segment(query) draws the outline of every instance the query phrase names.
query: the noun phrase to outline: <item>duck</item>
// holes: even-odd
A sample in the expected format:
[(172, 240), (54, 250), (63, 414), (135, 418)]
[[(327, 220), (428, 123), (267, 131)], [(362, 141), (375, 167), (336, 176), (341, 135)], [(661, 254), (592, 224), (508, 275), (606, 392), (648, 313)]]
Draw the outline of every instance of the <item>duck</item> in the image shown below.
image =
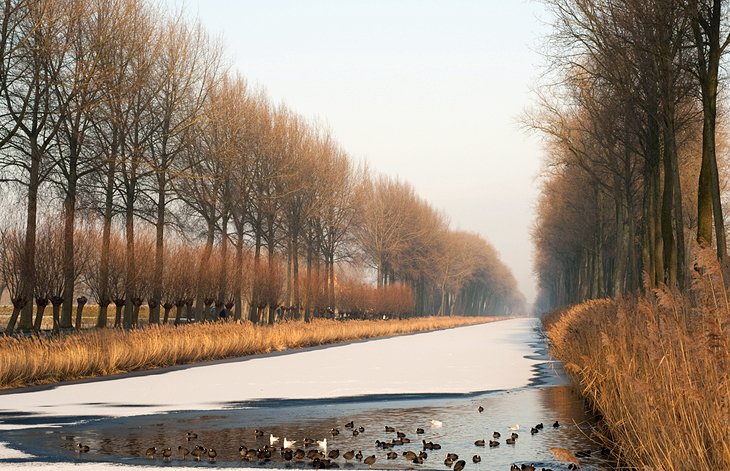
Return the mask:
[(168, 461), (170, 460), (172, 455), (172, 451), (170, 447), (166, 447), (168, 448), (163, 449), (163, 460)]
[(510, 445), (514, 445), (515, 443), (515, 439), (511, 437), (510, 437), (506, 439), (505, 442)]
[(481, 404), (478, 408), (478, 412), (481, 413), (484, 411), (483, 405), (482, 407)]
[(386, 424), (385, 428), (385, 432), (390, 433), (392, 433), (396, 431), (394, 427), (388, 426)]
[(553, 425), (554, 428), (559, 428), (560, 426), (559, 422), (557, 421), (555, 421)]
[(516, 424), (509, 427), (509, 430), (515, 431), (520, 430), (520, 428), (519, 424)]
[(312, 438), (305, 437), (303, 441), (305, 447), (312, 445), (315, 443), (315, 440), (311, 439)]
[(472, 458), (473, 463), (477, 463), (481, 462), (481, 457), (478, 455), (474, 455)]
[(453, 459), (447, 456), (444, 461), (444, 465), (448, 466), (446, 467), (451, 467), (453, 463)]
[(396, 459), (398, 455), (396, 454), (398, 453), (394, 452), (390, 451), (392, 452), (388, 452), (386, 456), (388, 460)]
[(359, 432), (361, 433), (365, 432), (365, 428), (362, 426), (361, 425), (358, 429)]
[(146, 450), (145, 454), (148, 458), (153, 459), (154, 459), (157, 451), (157, 448), (155, 447), (151, 447)]
[(282, 456), (285, 461), (291, 461), (293, 458), (293, 451), (290, 449), (286, 449), (282, 452)]
[(265, 461), (269, 461), (272, 455), (272, 451), (265, 447), (264, 448), (257, 450), (256, 457), (257, 459)]
[(511, 436), (511, 438), (515, 439), (519, 438), (519, 435), (516, 433), (512, 433)]
[(358, 436), (360, 434), (359, 430), (353, 430), (352, 433), (353, 436)]
[(536, 427), (532, 427), (530, 431), (531, 435), (537, 434), (539, 431)]
[(299, 461), (303, 460), (304, 459), (306, 455), (305, 451), (301, 449), (297, 449), (294, 453), (294, 458)]
[(244, 459), (247, 461), (251, 461), (257, 459), (259, 453), (257, 449), (252, 448), (247, 450)]
[(201, 456), (203, 455), (205, 451), (208, 451), (206, 449), (199, 446), (197, 446), (189, 453), (196, 459), (194, 460), (199, 461)]
[(272, 434), (270, 434), (270, 444), (273, 445), (273, 444), (278, 442), (279, 441), (279, 437), (277, 437)]
[(459, 459), (458, 454), (454, 453), (448, 453), (447, 456), (449, 458), (453, 461), (455, 461)]
[(419, 456), (414, 452), (412, 451), (406, 451), (402, 453), (404, 454), (403, 455), (407, 460), (412, 461)]
[(363, 462), (370, 467), (371, 466), (376, 462), (376, 457), (375, 455), (371, 455), (367, 457), (365, 457)]
[(520, 467), (513, 463), (510, 468), (510, 471), (521, 471), (521, 469)]
[(284, 436), (283, 447), (283, 448), (287, 449), (292, 448), (293, 445), (297, 443), (297, 441), (295, 440), (289, 440), (285, 437)]
[(359, 461), (361, 461), (363, 459), (363, 455), (361, 451), (360, 450), (355, 454), (355, 458)]
[(190, 450), (180, 445), (179, 447), (178, 445), (178, 452), (182, 455), (182, 459), (185, 460), (187, 455), (190, 454)]
[(76, 452), (81, 453), (85, 453), (89, 451), (90, 449), (88, 445), (85, 445), (81, 443), (78, 443), (76, 446)]
[(318, 447), (323, 449), (326, 453), (327, 447), (327, 439), (325, 438), (322, 440), (317, 440)]
[(331, 430), (331, 434), (332, 436), (336, 436), (339, 435), (340, 432), (338, 428), (332, 428)]
[(489, 446), (493, 448), (494, 447), (496, 447), (500, 445), (500, 442), (495, 440), (489, 440)]
[(240, 455), (242, 459), (246, 457), (248, 450), (249, 449), (245, 446), (241, 445), (240, 447), (239, 445), (239, 455)]
[(351, 451), (348, 451), (343, 454), (343, 458), (347, 461), (349, 461), (353, 459), (355, 455), (355, 451), (353, 450), (349, 450)]
[(418, 454), (418, 457), (424, 460), (428, 458), (428, 454), (424, 451), (420, 451)]
[(464, 468), (466, 464), (465, 460), (459, 460), (454, 463), (453, 471), (462, 471)]
[(400, 438), (405, 438), (406, 436), (407, 435), (403, 432), (399, 431), (397, 433), (397, 437)]
[(188, 431), (186, 434), (186, 439), (189, 441), (195, 439), (199, 438), (198, 437), (197, 433), (191, 432), (193, 431)]
[(432, 428), (440, 428), (443, 426), (443, 422), (438, 420), (431, 420), (430, 423)]
[(481, 439), (474, 441), (475, 446), (481, 447), (485, 446), (485, 440)]
[(324, 458), (324, 454), (318, 450), (314, 449), (313, 449), (308, 452), (307, 453), (307, 458), (311, 459), (320, 458)]
[(207, 455), (210, 462), (215, 462), (217, 455), (217, 453), (215, 449), (211, 448), (207, 450)]
[(355, 422), (351, 421), (346, 424), (345, 425), (346, 428), (354, 428), (354, 423)]
[(255, 429), (257, 430), (254, 430), (255, 437), (259, 438), (264, 436), (264, 432), (261, 430)]
[(534, 464), (522, 464), (520, 468), (521, 471), (535, 471), (535, 467)]
[(425, 432), (423, 428), (417, 428), (416, 430), (416, 434), (424, 434)]
[(423, 464), (425, 459), (420, 456), (416, 456), (411, 462), (414, 464)]
[(545, 427), (544, 426), (542, 422), (540, 423), (538, 423), (535, 427), (536, 429), (541, 430)]
[(495, 431), (494, 433), (493, 431), (493, 438), (497, 439), (501, 437), (501, 434), (499, 432)]
[(328, 457), (329, 458), (333, 460), (338, 458), (340, 454), (339, 450), (337, 449), (332, 449), (334, 450), (330, 450), (327, 455)]
[(568, 470), (571, 471), (577, 470), (579, 469), (577, 465), (574, 463), (570, 463), (568, 466)]

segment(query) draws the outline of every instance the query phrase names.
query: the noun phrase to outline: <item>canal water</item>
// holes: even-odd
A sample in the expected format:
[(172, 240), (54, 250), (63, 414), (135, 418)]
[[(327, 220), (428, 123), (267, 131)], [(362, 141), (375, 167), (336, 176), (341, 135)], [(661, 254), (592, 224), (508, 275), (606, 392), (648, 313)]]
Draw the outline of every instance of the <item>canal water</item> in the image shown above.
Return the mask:
[[(537, 469), (566, 470), (570, 462), (559, 460), (551, 449), (560, 448), (579, 455), (581, 470), (613, 469), (613, 461), (594, 436), (595, 418), (586, 408), (583, 399), (572, 390), (558, 363), (547, 357), (545, 341), (536, 335), (534, 356), (545, 361), (537, 367), (531, 385), (518, 389), (465, 394), (384, 395), (315, 400), (279, 400), (232, 403), (222, 410), (178, 412), (127, 418), (95, 418), (53, 427), (0, 431), (0, 440), (36, 457), (34, 461), (69, 462), (108, 462), (132, 465), (196, 466), (201, 467), (312, 468), (310, 459), (286, 461), (280, 452), (272, 453), (270, 460), (241, 461), (238, 447), (259, 448), (270, 443), (270, 434), (279, 437), (279, 448), (285, 438), (296, 441), (292, 449), (318, 450), (316, 441), (327, 438), (327, 451), (338, 450), (340, 455), (331, 461), (341, 468), (368, 469), (367, 465), (355, 459), (348, 461), (341, 456), (349, 450), (377, 457), (373, 469), (450, 469), (443, 463), (449, 452), (466, 461), (466, 470), (509, 470), (512, 464), (534, 464)], [(217, 450), (215, 461), (184, 459), (178, 453), (179, 446), (192, 450), (196, 445)], [(423, 464), (413, 464), (402, 455), (405, 451), (422, 452), (423, 441), (441, 444), (441, 450), (428, 450)], [(411, 442), (385, 449), (376, 446), (376, 441), (392, 441), (397, 433), (386, 431), (386, 426), (404, 433)], [(423, 368), (423, 374), (449, 375), (448, 371), (430, 371), (422, 366), (404, 362), (400, 368)], [(494, 431), (500, 433), (499, 446), (489, 447)], [(170, 447), (174, 453), (168, 461), (162, 458), (162, 449)], [(506, 440), (518, 426), (516, 443), (507, 445)], [(156, 447), (159, 451), (154, 458), (146, 457), (146, 449)], [(89, 445), (89, 452), (77, 453), (77, 443)], [(530, 428), (541, 422), (545, 428), (531, 435)], [(397, 459), (388, 459), (387, 452), (397, 452)], [(486, 440), (487, 446), (475, 446), (476, 440)], [(170, 391), (170, 394), (189, 394), (193, 391)], [(473, 462), (474, 454), (482, 458), (478, 464)], [(263, 430), (264, 436), (256, 437), (255, 430)], [(497, 357), (485, 361), (509, 361)], [(304, 439), (309, 439), (314, 443), (307, 447)], [(340, 430), (333, 437), (332, 428)], [(188, 439), (189, 431), (197, 437)], [(345, 426), (353, 421), (354, 429)]]

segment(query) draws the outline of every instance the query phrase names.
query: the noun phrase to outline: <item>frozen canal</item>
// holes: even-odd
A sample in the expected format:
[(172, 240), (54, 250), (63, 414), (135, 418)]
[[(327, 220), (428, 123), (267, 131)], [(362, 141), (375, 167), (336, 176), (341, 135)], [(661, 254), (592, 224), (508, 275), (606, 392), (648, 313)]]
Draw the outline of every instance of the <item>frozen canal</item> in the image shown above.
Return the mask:
[[(376, 456), (375, 469), (448, 469), (444, 463), (447, 453), (457, 453), (469, 470), (509, 470), (511, 463), (535, 463), (538, 468), (567, 469), (568, 463), (556, 461), (549, 448), (560, 447), (576, 452), (592, 451), (591, 456), (580, 459), (584, 469), (608, 468), (599, 446), (591, 441), (592, 418), (585, 414), (583, 401), (570, 391), (557, 366), (545, 357), (545, 345), (536, 330), (536, 319), (516, 319), (475, 326), (271, 355), (168, 370), (158, 374), (136, 375), (0, 395), (0, 468), (110, 469), (141, 466), (145, 468), (213, 467), (310, 468), (311, 459), (287, 461), (278, 451), (268, 460), (241, 461), (238, 447), (259, 448), (268, 443), (270, 435), (297, 441), (293, 449), (317, 450), (317, 443), (305, 448), (304, 439), (321, 440), (328, 437), (327, 451), (338, 450), (340, 455), (331, 461), (340, 467), (369, 468), (357, 459), (345, 460), (341, 455), (350, 450)], [(216, 462), (183, 460), (177, 452), (179, 445), (192, 450), (195, 445), (216, 449)], [(428, 450), (423, 464), (412, 464), (402, 453), (423, 451), (422, 440), (440, 444), (441, 450)], [(385, 449), (376, 445), (376, 440), (388, 442), (397, 437), (395, 432), (386, 432), (386, 425), (404, 433), (411, 442)], [(515, 424), (521, 425), (514, 445), (505, 443)], [(353, 430), (344, 426), (351, 421), (365, 430), (354, 437)], [(488, 447), (494, 431), (501, 433), (498, 447)], [(169, 461), (163, 462), (162, 449), (169, 447), (174, 451)], [(531, 436), (530, 427), (542, 422), (546, 428)], [(154, 446), (160, 450), (154, 459), (147, 457), (145, 451)], [(78, 442), (90, 446), (87, 453), (76, 452)], [(476, 446), (475, 440), (486, 440), (486, 447)], [(255, 437), (256, 428), (265, 432), (264, 437)], [(473, 455), (480, 455), (481, 463), (473, 463)], [(193, 432), (198, 436), (188, 441), (187, 432)], [(396, 452), (397, 458), (388, 460), (388, 453)]]

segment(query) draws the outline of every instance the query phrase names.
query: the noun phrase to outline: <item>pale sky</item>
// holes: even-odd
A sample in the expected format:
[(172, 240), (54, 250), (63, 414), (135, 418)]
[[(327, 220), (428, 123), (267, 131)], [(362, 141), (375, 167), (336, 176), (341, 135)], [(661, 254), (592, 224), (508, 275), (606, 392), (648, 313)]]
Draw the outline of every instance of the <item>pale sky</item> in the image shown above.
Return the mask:
[(520, 128), (519, 117), (532, 99), (530, 91), (545, 60), (536, 52), (547, 28), (540, 19), (546, 16), (540, 2), (530, 0), (162, 0), (171, 6), (184, 6), (190, 17), (197, 17), (211, 34), (222, 37), (228, 58), (250, 82), (264, 87), (274, 102), (283, 101), (296, 112), (326, 124), (353, 159), (366, 159), (372, 169), (409, 181), (420, 195), (449, 217), (453, 228), (479, 233), (493, 245), (514, 274), (529, 303), (533, 301), (536, 289), (532, 269), (532, 246), (530, 234), (538, 190), (536, 178), (543, 157), (540, 141)]

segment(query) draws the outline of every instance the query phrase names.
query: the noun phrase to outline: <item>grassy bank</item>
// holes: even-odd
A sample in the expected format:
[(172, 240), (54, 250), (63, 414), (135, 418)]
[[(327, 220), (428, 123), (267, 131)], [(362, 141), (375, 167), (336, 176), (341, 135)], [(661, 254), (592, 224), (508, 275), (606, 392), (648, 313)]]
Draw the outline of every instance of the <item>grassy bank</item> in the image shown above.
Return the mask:
[(674, 470), (730, 468), (730, 340), (730, 307), (720, 270), (709, 261), (701, 274), (695, 271), (691, 290), (684, 296), (667, 289), (657, 290), (645, 297), (618, 302), (609, 300), (590, 301), (547, 316), (544, 321), (554, 354), (564, 362), (568, 371), (584, 393), (603, 414), (607, 428), (627, 463), (640, 468)]
[(376, 321), (348, 321), (316, 320), (310, 323), (290, 321), (270, 326), (255, 326), (250, 323), (217, 323), (191, 324), (177, 327), (166, 325), (128, 331), (117, 329), (90, 330), (52, 338), (30, 337), (26, 338), (0, 337), (0, 389), (4, 389), (176, 365), (192, 363), (199, 361), (249, 355), (338, 342), (434, 330), (493, 321), (500, 318), (474, 317), (429, 317), (400, 320)]

